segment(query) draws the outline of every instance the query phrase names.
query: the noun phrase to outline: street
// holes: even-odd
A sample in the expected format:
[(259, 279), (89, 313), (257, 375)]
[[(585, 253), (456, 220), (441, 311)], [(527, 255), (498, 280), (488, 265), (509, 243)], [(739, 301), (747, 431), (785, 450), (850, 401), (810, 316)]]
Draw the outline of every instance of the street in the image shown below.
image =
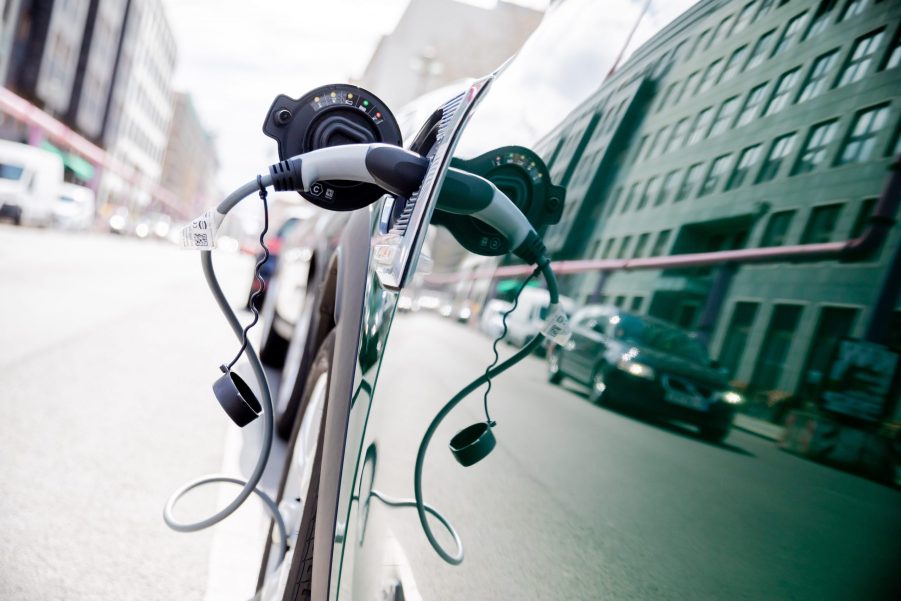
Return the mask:
[[(533, 356), (497, 379), (489, 399), (498, 445), (489, 457), (467, 469), (454, 463), (446, 443), (457, 430), (483, 419), (480, 391), (462, 403), (437, 432), (425, 463), (424, 499), (441, 510), (459, 532), (467, 555), (462, 565), (452, 568), (443, 563), (427, 544), (414, 510), (390, 508), (371, 502), (366, 539), (397, 537), (423, 599), (743, 599), (868, 600), (901, 598), (897, 572), (901, 535), (901, 496), (896, 490), (781, 452), (772, 442), (735, 429), (723, 445), (706, 444), (688, 427), (649, 422), (589, 404), (581, 388), (566, 381), (562, 387), (547, 384), (544, 360)], [(413, 464), (420, 436), (438, 408), (491, 361), (490, 341), (480, 333), (432, 314), (407, 314), (396, 317), (380, 374), (367, 434), (379, 448), (374, 488), (394, 497), (411, 496)], [(451, 551), (454, 544), (436, 522), (436, 534)], [(503, 357), (512, 351), (501, 344)]]
[[(0, 477), (3, 483), (0, 514), (0, 598), (21, 600), (204, 599), (213, 531), (179, 535), (163, 525), (162, 508), (169, 495), (186, 480), (223, 469), (223, 445), (230, 422), (215, 402), (210, 386), (219, 373), (217, 366), (232, 355), (238, 346), (203, 282), (198, 256), (170, 244), (95, 234), (73, 234), (0, 225), (0, 272), (3, 293), (0, 297), (0, 354)], [(221, 253), (217, 258), (226, 292), (239, 304), (247, 289), (250, 259)], [(218, 506), (217, 494), (234, 494), (232, 487), (193, 493), (177, 511), (184, 519), (204, 517)], [(258, 550), (246, 550), (241, 558), (258, 557)]]

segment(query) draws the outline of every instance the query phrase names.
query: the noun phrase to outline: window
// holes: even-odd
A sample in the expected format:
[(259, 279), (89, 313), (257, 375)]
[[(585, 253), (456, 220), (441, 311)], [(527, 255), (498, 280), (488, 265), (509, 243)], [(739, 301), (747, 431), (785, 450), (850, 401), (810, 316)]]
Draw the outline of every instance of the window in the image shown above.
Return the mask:
[(696, 93), (701, 93), (712, 88), (718, 77), (719, 71), (723, 64), (721, 59), (717, 59), (710, 64), (704, 72), (704, 74), (698, 86)]
[(796, 136), (794, 132), (782, 136), (776, 139), (772, 144), (768, 155), (757, 178), (756, 183), (760, 183), (770, 181), (776, 177), (782, 164), (785, 160), (792, 150)]
[(613, 247), (615, 243), (615, 238), (611, 238), (607, 240), (605, 245), (604, 250), (601, 256), (602, 259), (608, 259), (612, 252)]
[(804, 231), (801, 242), (803, 244), (809, 244), (830, 242), (833, 236), (834, 232), (842, 207), (841, 203), (832, 204), (816, 207), (812, 210)]
[(814, 170), (816, 166), (822, 163), (826, 155), (826, 149), (834, 137), (837, 129), (837, 119), (818, 124), (812, 127), (798, 159), (792, 171), (792, 175), (810, 172)]
[(785, 243), (786, 236), (796, 213), (794, 209), (773, 213), (769, 218), (760, 243), (760, 247), (771, 247), (780, 246)]
[(721, 75), (718, 83), (727, 82), (738, 74), (744, 61), (748, 51), (746, 46), (742, 46), (733, 52), (725, 66)]
[(733, 35), (742, 31), (748, 27), (752, 21), (754, 10), (754, 2), (747, 3), (739, 13), (732, 31)]
[(763, 34), (757, 41), (752, 51), (745, 69), (746, 70), (753, 68), (762, 63), (765, 58), (767, 52), (774, 39), (776, 30), (774, 29)]
[(627, 235), (622, 240), (618, 250), (616, 258), (621, 259), (625, 258), (628, 248), (631, 242), (631, 236)]
[(856, 41), (849, 55), (836, 86), (839, 87), (855, 82), (863, 78), (867, 71), (874, 55), (876, 52), (884, 34), (884, 30), (880, 30), (861, 37)]
[(695, 45), (692, 52), (692, 55), (696, 54), (698, 51), (705, 47), (706, 42), (709, 38), (711, 32), (710, 28), (702, 32), (699, 36)]
[(616, 205), (622, 195), (623, 189), (622, 187), (617, 187), (614, 191), (609, 200), (606, 209), (606, 216), (612, 214), (615, 210)]
[(729, 161), (732, 155), (728, 154), (717, 157), (714, 161), (709, 169), (707, 175), (702, 184), (698, 194), (698, 197), (707, 195), (713, 192), (727, 171)]
[(901, 62), (901, 29), (899, 29), (895, 36), (891, 51), (888, 54), (883, 67), (882, 68), (887, 70), (898, 66)]
[(673, 82), (666, 88), (662, 94), (656, 110), (657, 113), (666, 105), (667, 101), (672, 95), (679, 82)]
[(645, 186), (636, 209), (637, 210), (641, 210), (646, 206), (650, 199), (655, 198), (659, 194), (660, 184), (661, 182), (659, 177), (654, 176), (650, 178)]
[(641, 139), (635, 153), (635, 159), (637, 160), (642, 154), (645, 150), (649, 138), (649, 134), (645, 134)]
[(678, 170), (673, 170), (666, 175), (663, 181), (657, 197), (654, 202), (654, 206), (659, 206), (663, 204), (675, 193), (675, 189), (677, 184)]
[(638, 191), (639, 183), (634, 183), (630, 188), (628, 193), (626, 197), (620, 210), (620, 214), (627, 212), (631, 205), (632, 201), (635, 197)]
[(779, 386), (784, 364), (794, 338), (794, 332), (801, 318), (802, 307), (795, 305), (777, 304), (774, 308), (764, 340), (758, 355), (757, 363), (752, 377), (751, 384), (756, 390), (772, 390)]
[(863, 12), (867, 0), (847, 0), (847, 3), (840, 15), (838, 22), (841, 22)]
[(644, 252), (650, 237), (650, 233), (645, 233), (640, 235), (637, 241), (634, 253), (633, 254), (633, 258), (640, 258), (644, 256)]
[(836, 0), (822, 0), (815, 13), (808, 29), (804, 36), (804, 40), (811, 38), (821, 33), (826, 29), (832, 16), (831, 12), (836, 3)]
[(764, 94), (767, 83), (764, 83), (754, 88), (750, 91), (736, 123), (736, 128), (748, 123), (753, 119), (764, 99)]
[(772, 56), (774, 57), (787, 50), (795, 39), (799, 36), (807, 13), (802, 12), (791, 19), (788, 23), (773, 51)]
[(640, 311), (644, 301), (644, 297), (640, 296), (636, 296), (632, 298), (630, 305), (630, 310), (636, 313)]
[(615, 297), (614, 301), (614, 305), (619, 308), (621, 308), (624, 306), (626, 298), (624, 295), (619, 295)]
[(674, 199), (677, 202), (683, 200), (689, 196), (691, 192), (697, 184), (700, 178), (702, 163), (696, 163), (688, 168)]
[(654, 245), (650, 256), (661, 256), (667, 251), (669, 239), (671, 234), (671, 230), (664, 230), (659, 233)]
[(837, 61), (838, 51), (835, 50), (818, 57), (814, 62), (812, 66), (798, 98), (798, 102), (802, 102), (812, 98), (818, 95), (824, 90), (827, 79)]
[(707, 107), (700, 112), (696, 118), (690, 134), (686, 142), (686, 145), (690, 145), (702, 139), (710, 126), (713, 116), (712, 107)]
[(738, 96), (734, 96), (724, 101), (718, 111), (714, 120), (708, 137), (712, 137), (720, 134), (727, 130), (737, 111), (739, 102)]
[[(829, 369), (840, 341), (849, 335), (857, 317), (858, 310), (854, 308), (825, 306), (821, 309), (815, 332), (811, 341), (804, 371), (805, 375), (815, 372), (819, 374), (823, 380), (827, 379)], [(806, 376), (801, 387), (809, 387)]]
[(734, 15), (729, 15), (722, 20), (717, 26), (715, 31), (710, 40), (707, 47), (709, 47), (725, 39), (729, 33)]
[(763, 113), (764, 116), (778, 112), (788, 104), (789, 96), (798, 79), (799, 71), (798, 67), (783, 74), (779, 79), (774, 89), (771, 97)]
[(773, 0), (762, 0), (760, 7), (755, 17), (755, 21), (760, 19), (770, 12), (772, 10), (774, 2)]
[(741, 186), (752, 169), (757, 163), (759, 159), (762, 145), (758, 144), (746, 148), (742, 150), (736, 165), (726, 184), (725, 190), (730, 190)]
[(862, 201), (850, 235), (851, 238), (856, 238), (862, 235), (870, 222), (870, 218), (876, 205), (877, 199), (875, 198), (870, 198)]
[(685, 83), (678, 96), (674, 101), (673, 104), (677, 104), (683, 97), (687, 97), (686, 94), (689, 90), (693, 89), (697, 82), (700, 75), (700, 71), (695, 71), (689, 75), (685, 82)]
[(686, 117), (680, 120), (673, 129), (672, 134), (669, 139), (663, 152), (668, 152), (679, 148), (683, 145), (688, 128), (689, 122), (689, 118)]
[(878, 106), (859, 111), (856, 116), (853, 124), (837, 161), (838, 165), (869, 160), (873, 152), (877, 135), (886, 123), (888, 115), (888, 104)]
[(656, 134), (652, 144), (649, 148), (647, 154), (648, 158), (655, 155), (663, 155), (665, 143), (667, 140), (670, 129), (670, 125), (665, 125)]
[(742, 359), (755, 318), (758, 308), (758, 303), (748, 302), (736, 302), (719, 355), (719, 361), (729, 374), (734, 377)]

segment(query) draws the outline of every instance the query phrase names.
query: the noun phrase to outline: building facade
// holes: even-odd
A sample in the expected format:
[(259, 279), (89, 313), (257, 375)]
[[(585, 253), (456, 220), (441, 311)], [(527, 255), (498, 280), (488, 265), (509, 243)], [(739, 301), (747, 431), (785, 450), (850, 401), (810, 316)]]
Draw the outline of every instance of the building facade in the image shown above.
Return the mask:
[[(848, 240), (862, 233), (899, 149), (899, 116), (901, 112), (901, 3), (885, 0), (705, 0), (695, 5), (643, 46), (585, 102), (538, 144), (555, 180), (569, 188), (563, 221), (548, 232), (547, 242), (556, 259), (587, 258), (601, 259), (632, 258)], [(727, 294), (715, 323), (705, 333), (712, 353), (736, 380), (757, 391), (800, 394), (821, 379), (839, 338), (863, 337), (901, 239), (897, 225), (877, 253), (860, 263), (821, 262), (804, 264), (741, 265), (728, 274)], [(564, 281), (565, 292), (581, 302), (604, 302), (671, 321), (687, 329), (699, 329), (701, 312), (719, 271), (694, 269), (575, 274)], [(896, 309), (893, 322), (884, 324), (889, 344), (901, 345), (901, 313)]]
[(174, 194), (183, 205), (188, 214), (200, 214), (204, 208), (210, 204), (214, 190), (211, 190), (218, 165), (214, 143), (209, 133), (203, 128), (190, 97), (187, 93), (177, 93), (175, 97), (168, 141), (163, 163), (161, 185)]

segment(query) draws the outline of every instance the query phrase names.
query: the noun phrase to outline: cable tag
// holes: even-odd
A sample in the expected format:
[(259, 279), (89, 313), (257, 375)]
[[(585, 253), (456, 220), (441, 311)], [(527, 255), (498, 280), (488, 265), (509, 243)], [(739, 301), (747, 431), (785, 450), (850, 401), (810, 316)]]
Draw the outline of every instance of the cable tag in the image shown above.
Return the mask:
[(566, 312), (560, 304), (554, 304), (550, 306), (551, 311), (540, 333), (557, 344), (562, 345), (566, 344), (570, 339), (572, 334)]
[(181, 233), (181, 244), (183, 248), (201, 250), (211, 250), (215, 248), (215, 238), (216, 232), (225, 216), (214, 209), (210, 209), (195, 219), (189, 224), (182, 228)]

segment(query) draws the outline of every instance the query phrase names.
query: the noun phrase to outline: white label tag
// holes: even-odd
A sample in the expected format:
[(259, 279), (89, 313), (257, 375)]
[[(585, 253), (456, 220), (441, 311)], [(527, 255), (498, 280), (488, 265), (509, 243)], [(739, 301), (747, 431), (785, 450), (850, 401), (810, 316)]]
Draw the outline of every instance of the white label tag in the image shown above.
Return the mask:
[(558, 304), (550, 306), (550, 313), (540, 333), (557, 344), (564, 345), (569, 341), (572, 335), (567, 316), (562, 306)]
[(215, 248), (215, 240), (216, 232), (225, 216), (214, 209), (210, 209), (200, 216), (196, 218), (189, 224), (182, 228), (181, 233), (181, 244), (183, 248), (201, 250), (211, 250)]

